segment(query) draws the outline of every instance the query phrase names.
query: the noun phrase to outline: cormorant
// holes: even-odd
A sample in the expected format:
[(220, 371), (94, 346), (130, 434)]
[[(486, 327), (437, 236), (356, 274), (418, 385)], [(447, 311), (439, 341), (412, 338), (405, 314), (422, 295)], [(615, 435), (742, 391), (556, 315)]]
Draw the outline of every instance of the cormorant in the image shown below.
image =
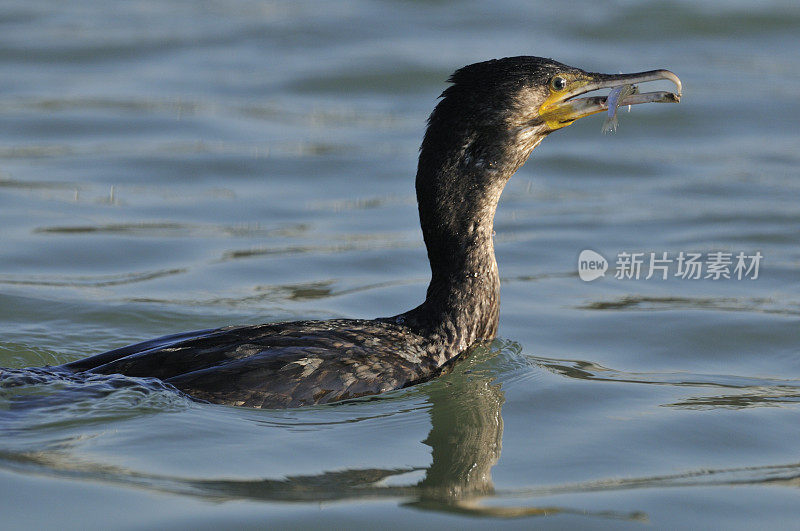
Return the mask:
[(500, 283), (493, 248), (493, 219), (500, 195), (507, 181), (547, 135), (584, 117), (607, 109), (606, 96), (577, 97), (595, 90), (664, 79), (675, 82), (678, 92), (634, 93), (618, 104), (679, 101), (681, 85), (678, 77), (666, 70), (614, 75), (591, 73), (545, 58), (518, 56), (472, 64), (455, 71), (429, 119), (420, 151), (416, 182), (420, 221), (431, 269), (431, 279), (424, 303), (400, 315), (372, 320), (352, 319), (286, 322), (224, 328), (173, 335), (133, 345), (62, 365), (59, 370), (159, 378), (194, 398), (214, 403), (263, 408), (283, 408), (331, 402), (405, 387), (434, 378), (475, 342), (494, 338), (498, 325)]

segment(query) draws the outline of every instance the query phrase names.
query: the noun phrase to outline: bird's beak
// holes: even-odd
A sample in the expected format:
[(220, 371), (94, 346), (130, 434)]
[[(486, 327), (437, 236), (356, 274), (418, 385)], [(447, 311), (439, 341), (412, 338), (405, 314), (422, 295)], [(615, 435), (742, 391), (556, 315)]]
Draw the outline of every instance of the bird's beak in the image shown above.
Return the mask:
[(601, 89), (617, 87), (628, 84), (634, 85), (657, 80), (670, 80), (677, 86), (677, 92), (639, 92), (629, 95), (619, 102), (619, 106), (625, 106), (646, 103), (665, 102), (676, 103), (680, 101), (682, 85), (680, 80), (673, 72), (666, 70), (654, 70), (645, 72), (626, 74), (607, 74), (591, 73), (575, 76), (566, 76), (568, 83), (564, 90), (552, 91), (550, 95), (538, 109), (539, 116), (551, 130), (563, 128), (576, 120), (608, 109), (607, 96), (596, 96), (577, 98), (577, 96)]

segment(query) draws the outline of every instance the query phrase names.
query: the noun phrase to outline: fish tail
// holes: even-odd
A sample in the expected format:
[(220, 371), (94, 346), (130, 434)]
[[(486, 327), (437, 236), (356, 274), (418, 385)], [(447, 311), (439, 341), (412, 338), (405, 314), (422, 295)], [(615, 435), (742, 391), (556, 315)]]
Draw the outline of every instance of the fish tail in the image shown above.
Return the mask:
[(604, 120), (602, 128), (602, 132), (610, 134), (616, 132), (618, 125), (618, 119), (616, 115), (612, 117), (608, 117)]

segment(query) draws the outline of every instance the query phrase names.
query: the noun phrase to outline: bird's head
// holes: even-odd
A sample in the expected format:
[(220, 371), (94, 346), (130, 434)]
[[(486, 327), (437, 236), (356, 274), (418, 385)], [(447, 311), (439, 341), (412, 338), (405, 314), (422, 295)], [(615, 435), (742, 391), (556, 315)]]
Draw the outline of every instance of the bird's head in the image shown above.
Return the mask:
[(515, 170), (528, 156), (533, 148), (550, 133), (567, 126), (579, 119), (608, 109), (608, 95), (586, 95), (597, 90), (664, 79), (675, 82), (678, 92), (637, 92), (626, 97), (618, 104), (629, 105), (653, 102), (676, 102), (680, 100), (681, 83), (676, 75), (666, 70), (657, 70), (628, 74), (605, 74), (589, 72), (549, 59), (529, 56), (519, 56), (476, 63), (457, 70), (450, 78), (452, 85), (443, 92), (442, 99), (430, 117), (428, 133), (422, 147), (423, 151), (455, 154), (462, 164), (478, 161), (485, 165), (506, 166), (504, 170)]

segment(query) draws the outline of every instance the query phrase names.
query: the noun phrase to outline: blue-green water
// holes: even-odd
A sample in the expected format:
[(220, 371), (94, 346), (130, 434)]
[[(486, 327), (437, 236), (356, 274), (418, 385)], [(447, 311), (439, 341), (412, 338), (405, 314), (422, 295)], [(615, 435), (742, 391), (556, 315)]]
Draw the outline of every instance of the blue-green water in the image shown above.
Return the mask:
[[(370, 317), (401, 312), (422, 300), (429, 275), (412, 193), (416, 157), (426, 118), (452, 69), (478, 60), (517, 54), (543, 55), (590, 70), (611, 72), (669, 68), (684, 80), (682, 104), (641, 106), (623, 114), (617, 135), (600, 135), (601, 117), (588, 118), (548, 138), (507, 186), (496, 219), (496, 251), (504, 286), (499, 338), (442, 379), (372, 400), (286, 411), (261, 411), (199, 404), (136, 380), (109, 394), (102, 383), (33, 385), (0, 394), (0, 515), (8, 528), (433, 527), (522, 527), (789, 528), (800, 518), (800, 129), (799, 5), (795, 2), (477, 2), (365, 1), (331, 2), (184, 1), (66, 2), (5, 0), (0, 15), (0, 366), (17, 368), (58, 363), (163, 334), (234, 324), (305, 318)], [(757, 280), (614, 279), (614, 258), (621, 252), (763, 254)], [(577, 276), (577, 256), (584, 248), (599, 251), (612, 263), (605, 278), (583, 283)]]

